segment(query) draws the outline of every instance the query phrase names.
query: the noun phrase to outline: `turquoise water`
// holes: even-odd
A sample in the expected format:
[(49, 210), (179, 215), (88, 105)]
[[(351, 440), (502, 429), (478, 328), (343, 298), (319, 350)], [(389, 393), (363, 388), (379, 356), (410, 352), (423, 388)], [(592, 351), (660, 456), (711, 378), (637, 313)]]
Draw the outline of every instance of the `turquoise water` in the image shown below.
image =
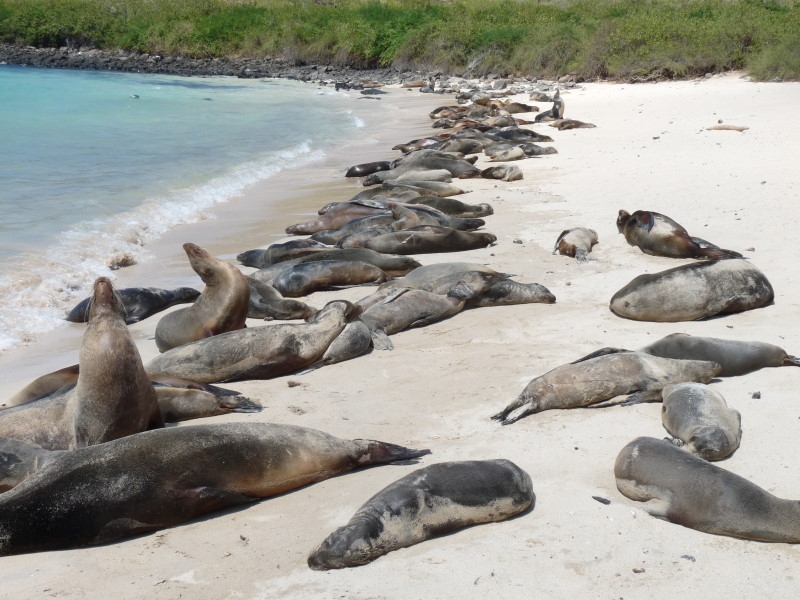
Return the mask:
[(137, 261), (147, 244), (173, 227), (208, 217), (215, 204), (230, 200), (252, 184), (287, 169), (323, 159), (327, 141), (355, 136), (363, 124), (353, 111), (353, 98), (306, 84), (280, 80), (248, 80), (42, 69), (0, 65), (0, 350), (12, 347), (62, 324), (63, 312), (83, 297), (92, 281), (124, 262)]

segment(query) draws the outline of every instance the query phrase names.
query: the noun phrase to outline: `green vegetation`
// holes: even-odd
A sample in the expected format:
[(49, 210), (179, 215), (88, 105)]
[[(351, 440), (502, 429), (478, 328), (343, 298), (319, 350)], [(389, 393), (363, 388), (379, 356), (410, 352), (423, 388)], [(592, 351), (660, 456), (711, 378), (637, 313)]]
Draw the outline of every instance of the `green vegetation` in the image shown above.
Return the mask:
[(0, 41), (46, 47), (91, 45), (100, 48), (201, 57), (224, 56), (281, 56), (292, 61), (368, 67), (391, 65), (457, 73), (497, 73), (552, 77), (571, 73), (587, 78), (645, 79), (659, 77), (683, 77), (724, 70), (744, 69), (758, 79), (800, 78), (800, 0), (585, 0), (553, 2), (529, 0), (0, 0)]

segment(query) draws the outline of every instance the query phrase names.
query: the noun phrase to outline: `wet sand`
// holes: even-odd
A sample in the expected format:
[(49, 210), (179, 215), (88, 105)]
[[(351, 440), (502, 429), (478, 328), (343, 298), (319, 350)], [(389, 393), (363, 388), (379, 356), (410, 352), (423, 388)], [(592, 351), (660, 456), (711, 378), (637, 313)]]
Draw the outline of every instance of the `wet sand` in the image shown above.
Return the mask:
[[(481, 262), (550, 288), (558, 303), (472, 309), (443, 322), (393, 335), (394, 348), (300, 375), (230, 385), (265, 405), (262, 414), (218, 417), (207, 421), (254, 420), (298, 424), (347, 438), (370, 438), (433, 450), (420, 465), (449, 460), (509, 458), (531, 474), (537, 499), (533, 511), (506, 522), (475, 527), (389, 554), (366, 566), (330, 572), (310, 571), (306, 555), (375, 492), (419, 466), (383, 466), (344, 475), (272, 499), (104, 547), (1, 558), (5, 593), (14, 598), (297, 598), (581, 598), (671, 598), (685, 590), (705, 598), (754, 598), (769, 593), (787, 597), (797, 590), (796, 568), (800, 550), (794, 545), (758, 543), (705, 534), (655, 519), (616, 490), (612, 465), (622, 447), (640, 434), (663, 438), (659, 403), (601, 409), (550, 410), (504, 427), (488, 419), (519, 394), (530, 379), (606, 345), (636, 349), (672, 332), (773, 343), (800, 355), (798, 248), (794, 239), (798, 226), (796, 160), (800, 146), (794, 110), (800, 98), (800, 84), (751, 83), (734, 74), (693, 81), (633, 85), (588, 84), (564, 94), (567, 117), (593, 122), (598, 127), (560, 132), (542, 124), (534, 129), (551, 135), (560, 154), (517, 162), (526, 178), (513, 183), (473, 180), (456, 182), (472, 192), (460, 199), (495, 206), (485, 228), (499, 237), (496, 246), (464, 253), (418, 256), (423, 264), (453, 260)], [(646, 323), (619, 319), (607, 309), (611, 295), (635, 276), (690, 262), (645, 255), (616, 232), (615, 218), (620, 208), (666, 213), (695, 235), (744, 254), (770, 279), (776, 294), (774, 305), (717, 319), (685, 323)], [(303, 179), (298, 198), (281, 200), (286, 210), (262, 229), (236, 230), (236, 240), (224, 234), (250, 218), (231, 203), (213, 220), (166, 236), (153, 251), (168, 271), (132, 267), (124, 285), (153, 285), (152, 276), (173, 287), (197, 281), (186, 266), (181, 280), (165, 279), (181, 267), (183, 241), (193, 241), (223, 257), (280, 239), (283, 228), (328, 202), (351, 197), (361, 188), (340, 176), (347, 165), (396, 156), (389, 147), (429, 131), (428, 110), (450, 99), (397, 91), (408, 119), (395, 127), (390, 139), (367, 126), (376, 141), (326, 164), (316, 179)], [(797, 457), (800, 417), (795, 391), (800, 369), (786, 367), (724, 379), (713, 385), (742, 416), (743, 437), (740, 449), (720, 466), (747, 478), (781, 498), (800, 498)], [(550, 252), (560, 231), (577, 225), (596, 229), (600, 240), (585, 264)], [(157, 353), (151, 338), (157, 317), (131, 327), (145, 360)], [(307, 301), (317, 307), (334, 298), (359, 299), (371, 289), (315, 293)], [(5, 363), (2, 391), (16, 391), (23, 363)], [(746, 132), (707, 130), (719, 122), (750, 127)], [(264, 194), (293, 188), (268, 180)], [(47, 354), (45, 344), (26, 349), (35, 356)], [(244, 200), (257, 209), (258, 193)]]

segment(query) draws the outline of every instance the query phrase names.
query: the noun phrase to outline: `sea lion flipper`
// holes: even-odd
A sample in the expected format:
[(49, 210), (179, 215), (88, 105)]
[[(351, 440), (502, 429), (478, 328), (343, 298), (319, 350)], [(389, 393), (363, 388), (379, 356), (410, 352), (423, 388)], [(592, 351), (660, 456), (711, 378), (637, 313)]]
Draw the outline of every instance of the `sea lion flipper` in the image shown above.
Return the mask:
[(630, 352), (630, 350), (612, 347), (604, 347), (572, 362), (571, 364), (576, 364), (596, 357), (619, 353)]
[(655, 390), (642, 390), (629, 395), (625, 400), (620, 403), (621, 406), (628, 406), (641, 403), (660, 402), (662, 401), (662, 389), (657, 389)]
[(383, 329), (370, 330), (373, 346), (377, 350), (393, 350), (394, 346), (389, 337)]
[(787, 355), (783, 360), (781, 366), (800, 366), (800, 358), (791, 355)]

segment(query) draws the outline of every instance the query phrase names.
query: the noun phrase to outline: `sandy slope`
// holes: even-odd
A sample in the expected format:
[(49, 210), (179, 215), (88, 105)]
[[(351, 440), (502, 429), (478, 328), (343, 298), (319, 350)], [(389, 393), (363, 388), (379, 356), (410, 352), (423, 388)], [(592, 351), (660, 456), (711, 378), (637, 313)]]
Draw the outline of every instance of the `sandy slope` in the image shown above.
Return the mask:
[[(800, 128), (794, 114), (800, 100), (800, 84), (755, 84), (730, 74), (697, 81), (636, 85), (590, 84), (566, 93), (566, 116), (596, 123), (597, 128), (560, 132), (540, 124), (535, 129), (551, 134), (560, 154), (518, 162), (526, 178), (514, 183), (463, 180), (467, 202), (491, 202), (496, 210), (485, 228), (498, 236), (497, 246), (454, 256), (424, 255), (420, 261), (475, 260), (547, 286), (558, 298), (557, 304), (475, 309), (438, 324), (394, 335), (395, 351), (379, 352), (303, 375), (233, 385), (266, 406), (262, 414), (222, 417), (215, 420), (255, 419), (304, 425), (344, 437), (373, 438), (433, 450), (422, 462), (503, 457), (515, 461), (532, 475), (537, 499), (534, 511), (504, 523), (479, 526), (389, 554), (364, 567), (324, 573), (308, 570), (306, 554), (378, 490), (416, 468), (415, 464), (379, 467), (346, 475), (238, 510), (105, 547), (1, 558), (4, 594), (11, 598), (357, 598), (671, 598), (686, 592), (709, 599), (763, 597), (765, 585), (774, 596), (788, 597), (800, 589), (796, 572), (800, 549), (790, 545), (757, 543), (709, 535), (654, 519), (616, 490), (612, 467), (618, 451), (637, 435), (664, 436), (658, 404), (591, 410), (547, 411), (503, 428), (488, 418), (515, 398), (531, 378), (603, 346), (638, 347), (673, 332), (769, 342), (800, 354), (798, 246), (797, 161), (800, 156)], [(620, 208), (655, 210), (669, 215), (695, 235), (746, 254), (771, 280), (777, 295), (773, 306), (713, 320), (678, 324), (643, 323), (619, 319), (607, 309), (611, 295), (636, 275), (677, 266), (683, 261), (648, 256), (627, 244), (614, 225)], [(800, 369), (769, 369), (713, 384), (742, 415), (742, 447), (722, 465), (782, 497), (800, 498), (797, 457), (800, 446), (800, 412), (794, 392)], [(594, 227), (600, 239), (587, 264), (550, 253), (560, 231), (576, 226)], [(418, 118), (404, 138), (353, 153), (352, 163), (394, 156), (388, 147), (424, 132)], [(152, 319), (133, 327), (145, 358), (155, 354)], [(332, 190), (313, 206), (355, 194), (357, 183), (320, 180)], [(318, 306), (335, 297), (359, 298), (370, 290), (317, 293), (308, 300)], [(745, 132), (704, 130), (718, 122), (751, 127)], [(417, 96), (421, 117), (439, 100)], [(213, 251), (233, 252), (233, 239)], [(288, 214), (279, 228), (303, 218)], [(592, 495), (612, 500), (607, 506), (592, 499)]]

